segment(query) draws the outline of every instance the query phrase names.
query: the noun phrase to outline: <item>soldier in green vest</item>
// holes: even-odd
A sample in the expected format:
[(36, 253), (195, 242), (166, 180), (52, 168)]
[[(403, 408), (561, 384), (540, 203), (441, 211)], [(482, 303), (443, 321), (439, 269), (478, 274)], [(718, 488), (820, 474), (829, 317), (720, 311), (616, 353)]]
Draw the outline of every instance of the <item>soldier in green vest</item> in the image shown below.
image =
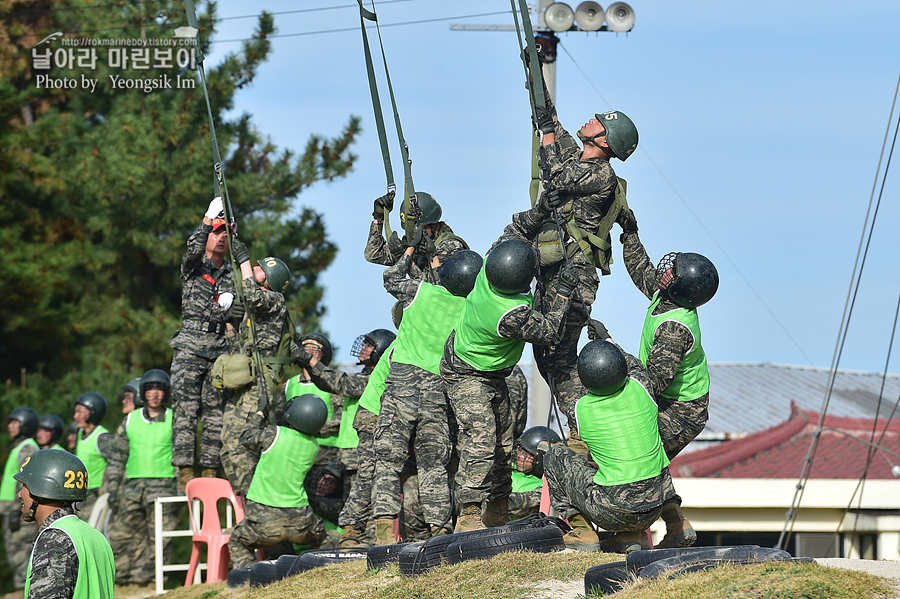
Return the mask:
[(544, 467), (553, 506), (574, 529), (563, 537), (567, 547), (578, 550), (600, 550), (599, 538), (592, 525), (619, 533), (616, 545), (604, 549), (624, 553), (641, 549), (642, 532), (659, 517), (665, 502), (676, 495), (657, 426), (657, 407), (650, 390), (650, 380), (640, 361), (609, 341), (594, 340), (588, 343), (579, 355), (578, 373), (588, 392), (576, 402), (575, 411), (579, 433), (589, 449), (591, 461), (561, 443), (540, 442), (537, 448), (539, 453), (544, 453)]
[[(563, 269), (552, 305), (544, 314), (533, 308), (533, 297), (530, 288), (537, 265), (537, 257), (532, 245), (520, 239), (508, 239), (496, 245), (487, 256), (455, 326), (446, 343), (439, 369), (459, 425), (459, 469), (455, 477), (456, 497), (461, 506), (455, 530), (470, 530), (503, 524), (509, 519), (507, 499), (511, 491), (510, 455), (513, 444), (511, 416), (505, 380), (521, 357), (526, 342), (541, 345), (558, 343), (564, 327), (571, 294), (578, 283), (577, 271), (570, 266)], [(482, 517), (482, 505), (486, 500), (487, 504)]]
[[(125, 477), (121, 484), (109, 481), (109, 502), (115, 514), (109, 525), (109, 538), (116, 558), (117, 584), (148, 585), (155, 577), (154, 562), (155, 532), (154, 523), (154, 500), (158, 497), (174, 496), (179, 494), (175, 468), (172, 464), (173, 411), (165, 405), (170, 396), (171, 385), (169, 375), (164, 371), (152, 368), (141, 377), (140, 398), (145, 406), (130, 413), (125, 421), (125, 435), (118, 440), (114, 457), (111, 461), (124, 466)], [(174, 530), (178, 521), (175, 504), (163, 504), (163, 530)], [(165, 556), (170, 555), (171, 537), (163, 542)]]
[(538, 453), (537, 448), (539, 442), (558, 443), (561, 439), (556, 432), (546, 426), (536, 426), (528, 429), (519, 436), (514, 447), (511, 463), (512, 473), (512, 492), (509, 498), (509, 511), (511, 519), (518, 519), (538, 512), (541, 505), (544, 470), (542, 454)]
[(114, 558), (109, 544), (101, 533), (76, 516), (74, 503), (85, 499), (89, 477), (86, 466), (75, 456), (67, 452), (49, 449), (35, 452), (14, 478), (23, 485), (20, 493), (22, 519), (31, 523), (36, 522), (39, 528), (33, 551), (28, 561), (24, 595), (26, 599), (113, 599), (115, 573)]
[(399, 260), (409, 246), (415, 248), (409, 275), (415, 279), (424, 280), (432, 284), (440, 284), (438, 269), (450, 256), (461, 250), (470, 249), (465, 241), (454, 233), (447, 223), (441, 220), (443, 210), (431, 194), (416, 191), (414, 199), (407, 198), (403, 203), (400, 213), (400, 220), (405, 232), (401, 239), (394, 231), (389, 240), (385, 240), (382, 229), (386, 213), (392, 211), (394, 200), (394, 190), (376, 199), (374, 203), (373, 220), (364, 254), (366, 260), (371, 263), (392, 266)]
[[(664, 448), (670, 461), (704, 429), (708, 419), (709, 391), (709, 375), (706, 356), (701, 343), (701, 334), (697, 309), (715, 296), (719, 282), (717, 270), (710, 260), (700, 254), (676, 252), (667, 254), (654, 266), (638, 236), (638, 227), (633, 212), (629, 210), (620, 217), (619, 223), (623, 230), (621, 237), (625, 264), (635, 285), (651, 301), (643, 327), (639, 356), (650, 376), (651, 388), (659, 408), (658, 424)], [(690, 546), (696, 541), (696, 534), (691, 525), (683, 516), (680, 496), (675, 496), (664, 508), (662, 516), (666, 524), (667, 534), (656, 546), (661, 548)]]
[(40, 418), (35, 438), (40, 449), (63, 449), (59, 442), (64, 432), (65, 426), (63, 419), (54, 414), (48, 414)]
[(326, 539), (324, 524), (311, 510), (303, 482), (313, 465), (318, 448), (316, 437), (327, 417), (327, 409), (323, 400), (315, 394), (305, 394), (293, 400), (284, 415), (284, 425), (266, 427), (266, 401), (261, 399), (260, 409), (250, 416), (241, 432), (240, 441), (250, 451), (260, 456), (246, 496), (244, 519), (235, 526), (229, 541), (230, 555), (235, 568), (249, 568), (256, 560), (254, 549), (272, 546), (286, 540), (295, 544), (318, 546)]
[[(135, 409), (144, 406), (140, 402), (140, 376), (129, 380), (121, 389), (119, 393), (118, 402), (122, 412), (126, 416)], [(125, 430), (120, 426), (116, 434), (121, 434)]]
[(375, 435), (376, 461), (373, 494), (376, 540), (379, 545), (394, 543), (393, 522), (401, 512), (401, 474), (408, 457), (411, 441), (416, 457), (419, 497), (431, 535), (451, 533), (452, 510), (447, 470), (452, 448), (449, 420), (449, 404), (444, 383), (439, 373), (444, 343), (456, 324), (483, 263), (481, 256), (470, 250), (459, 251), (445, 261), (439, 270), (440, 286), (408, 277), (414, 251), (411, 246), (398, 261), (384, 273), (384, 288), (404, 304), (403, 317), (398, 333)]
[(107, 465), (114, 452), (115, 436), (100, 424), (108, 411), (108, 403), (104, 396), (95, 392), (88, 392), (83, 394), (75, 401), (73, 417), (80, 429), (77, 439), (75, 453), (85, 465), (89, 474), (87, 498), (78, 505), (78, 514), (85, 522), (89, 520), (97, 499), (101, 494), (101, 489), (104, 485)]
[(283, 292), (288, 288), (291, 280), (290, 270), (282, 260), (269, 256), (251, 264), (248, 249), (236, 236), (232, 241), (234, 260), (239, 264), (246, 306), (253, 314), (253, 340), (249, 326), (250, 316), (241, 322), (238, 339), (232, 352), (247, 356), (255, 363), (260, 360), (262, 367), (257, 369), (254, 379), (243, 387), (234, 391), (230, 404), (226, 405), (221, 436), (222, 447), (221, 460), (225, 474), (237, 495), (246, 496), (258, 457), (239, 443), (241, 431), (248, 418), (255, 412), (263, 397), (268, 404), (274, 400), (278, 387), (282, 384), (285, 366), (291, 362), (290, 349), (297, 335), (288, 312)]
[(39, 415), (32, 407), (18, 407), (13, 410), (5, 420), (11, 440), (9, 447), (9, 454), (0, 483), (0, 515), (3, 519), (3, 528), (7, 560), (13, 575), (13, 581), (16, 589), (24, 588), (28, 558), (37, 530), (35, 526), (30, 525), (22, 526), (20, 515), (20, 505), (16, 498), (19, 488), (14, 477), (31, 455), (39, 449), (33, 437), (38, 427)]

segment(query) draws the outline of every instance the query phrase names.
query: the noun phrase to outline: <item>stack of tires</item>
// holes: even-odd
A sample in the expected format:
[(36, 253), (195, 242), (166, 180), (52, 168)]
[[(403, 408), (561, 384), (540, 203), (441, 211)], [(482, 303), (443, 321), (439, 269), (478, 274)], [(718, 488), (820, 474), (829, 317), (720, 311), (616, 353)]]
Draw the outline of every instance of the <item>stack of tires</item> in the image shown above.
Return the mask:
[(369, 569), (378, 569), (393, 563), (399, 563), (401, 575), (415, 576), (443, 564), (452, 564), (472, 559), (485, 559), (501, 553), (522, 550), (545, 553), (565, 550), (563, 535), (567, 525), (557, 518), (528, 518), (502, 526), (467, 532), (435, 536), (423, 542), (372, 547), (368, 550), (367, 561)]
[(809, 558), (793, 558), (785, 551), (751, 545), (726, 547), (698, 547), (646, 550), (637, 551), (627, 554), (625, 561), (614, 562), (595, 566), (587, 571), (584, 579), (586, 595), (595, 594), (601, 591), (605, 596), (614, 593), (621, 589), (628, 580), (636, 578), (654, 578), (665, 576), (670, 579), (686, 573), (711, 569), (724, 564), (734, 565), (760, 563), (766, 561), (814, 561)]
[(283, 579), (317, 567), (343, 563), (349, 561), (366, 559), (366, 552), (355, 549), (348, 549), (311, 550), (298, 555), (282, 555), (276, 560), (267, 560), (258, 562), (250, 568), (236, 568), (230, 572), (227, 581), (227, 588), (237, 588), (249, 584), (251, 588), (261, 587)]

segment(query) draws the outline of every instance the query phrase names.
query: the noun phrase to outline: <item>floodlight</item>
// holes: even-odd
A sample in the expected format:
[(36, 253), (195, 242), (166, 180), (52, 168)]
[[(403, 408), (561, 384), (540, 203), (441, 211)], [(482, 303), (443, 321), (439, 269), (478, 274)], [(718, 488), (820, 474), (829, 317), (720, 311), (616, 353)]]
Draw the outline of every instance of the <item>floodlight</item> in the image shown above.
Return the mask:
[(569, 5), (559, 2), (554, 2), (545, 9), (544, 16), (544, 20), (548, 27), (555, 32), (559, 32), (568, 31), (574, 23), (575, 19), (575, 14)]
[(621, 2), (616, 2), (610, 5), (606, 12), (606, 21), (608, 29), (615, 32), (628, 32), (633, 28), (635, 20), (635, 14), (633, 9), (627, 3)]
[(575, 11), (575, 21), (582, 30), (589, 31), (596, 31), (600, 29), (605, 19), (605, 14), (601, 5), (594, 1), (588, 0), (580, 4)]

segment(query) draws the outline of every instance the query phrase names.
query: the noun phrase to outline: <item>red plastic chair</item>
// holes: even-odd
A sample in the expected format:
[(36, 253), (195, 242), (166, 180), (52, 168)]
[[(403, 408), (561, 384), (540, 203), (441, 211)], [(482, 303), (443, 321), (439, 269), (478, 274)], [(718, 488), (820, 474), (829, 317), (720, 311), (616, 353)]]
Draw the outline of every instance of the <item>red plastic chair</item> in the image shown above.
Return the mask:
[[(185, 582), (185, 586), (191, 586), (199, 563), (201, 544), (207, 544), (207, 583), (219, 582), (227, 579), (229, 568), (229, 553), (227, 545), (231, 534), (222, 530), (217, 506), (217, 502), (222, 499), (228, 499), (234, 507), (235, 525), (244, 518), (243, 506), (236, 496), (228, 480), (208, 477), (201, 477), (190, 480), (186, 485), (185, 492), (188, 499), (189, 518), (193, 535), (193, 546)], [(202, 503), (202, 519), (200, 530), (196, 530), (193, 511), (195, 498)]]

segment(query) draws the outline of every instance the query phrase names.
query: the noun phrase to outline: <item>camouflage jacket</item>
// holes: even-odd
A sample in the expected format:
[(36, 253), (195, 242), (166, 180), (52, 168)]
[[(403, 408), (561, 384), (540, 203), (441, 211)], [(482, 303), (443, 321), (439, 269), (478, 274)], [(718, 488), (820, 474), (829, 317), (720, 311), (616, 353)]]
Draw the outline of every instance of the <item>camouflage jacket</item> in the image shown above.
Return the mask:
[[(253, 310), (255, 317), (255, 329), (258, 349), (261, 357), (272, 357), (276, 356), (287, 314), (285, 298), (281, 293), (262, 288), (253, 278), (248, 278), (243, 281), (244, 298), (248, 309)], [(241, 334), (249, 340), (248, 318), (241, 323)], [(244, 355), (252, 356), (253, 344), (248, 341), (241, 350)]]
[(523, 340), (536, 345), (554, 345), (558, 343), (564, 328), (570, 300), (555, 293), (550, 308), (543, 314), (535, 309), (522, 306), (512, 309), (501, 318), (498, 324), (498, 331), (501, 337)]
[(528, 413), (528, 382), (521, 368), (517, 364), (513, 369), (512, 373), (506, 378), (506, 382), (510, 404), (510, 408), (513, 424), (513, 438), (517, 440), (526, 429)]
[[(687, 326), (675, 321), (665, 321), (656, 330), (646, 366), (651, 382), (650, 391), (657, 397), (670, 385), (680, 369), (684, 356), (693, 346), (694, 338)], [(638, 289), (650, 300), (659, 289), (657, 283), (656, 268), (652, 263), (637, 233), (623, 233), (620, 238), (623, 244), (623, 258), (628, 272)], [(683, 308), (663, 295), (654, 311), (653, 316)]]
[[(391, 254), (382, 232), (382, 223), (373, 220), (364, 254), (366, 261), (386, 266), (393, 266), (404, 254)], [(430, 260), (424, 250), (421, 244), (413, 253), (413, 262), (409, 269), (410, 278), (424, 280), (433, 284), (439, 284), (440, 280), (436, 270), (430, 267)], [(467, 248), (459, 239), (454, 238), (452, 229), (445, 222), (441, 221), (439, 236), (452, 236), (436, 244), (435, 248), (437, 260), (441, 265), (452, 255), (456, 252)], [(402, 239), (406, 239), (405, 234)]]
[[(224, 310), (217, 302), (218, 297), (222, 292), (234, 292), (234, 277), (231, 263), (227, 259), (219, 269), (205, 254), (208, 236), (212, 229), (212, 225), (203, 224), (189, 237), (187, 244), (188, 248), (181, 265), (182, 291), (182, 326), (168, 342), (171, 347), (188, 351), (205, 358), (214, 359), (227, 350), (227, 342), (224, 336), (225, 324)], [(222, 331), (208, 332), (210, 324)]]
[(249, 450), (257, 454), (261, 454), (273, 444), (277, 438), (278, 426), (265, 426), (265, 418), (256, 413), (252, 413), (248, 419), (241, 431), (240, 438), (240, 443)]
[(383, 278), (384, 286), (387, 292), (402, 302), (404, 309), (410, 305), (415, 298), (421, 283), (421, 281), (407, 276), (410, 270), (413, 256), (403, 255), (400, 256), (396, 263), (392, 266), (384, 271)]
[(50, 514), (42, 524), (38, 532), (31, 558), (31, 580), (27, 599), (60, 599), (73, 597), (78, 576), (79, 561), (75, 546), (68, 534), (60, 529), (48, 529), (52, 524), (64, 516), (75, 515), (75, 509), (70, 505), (59, 509)]

